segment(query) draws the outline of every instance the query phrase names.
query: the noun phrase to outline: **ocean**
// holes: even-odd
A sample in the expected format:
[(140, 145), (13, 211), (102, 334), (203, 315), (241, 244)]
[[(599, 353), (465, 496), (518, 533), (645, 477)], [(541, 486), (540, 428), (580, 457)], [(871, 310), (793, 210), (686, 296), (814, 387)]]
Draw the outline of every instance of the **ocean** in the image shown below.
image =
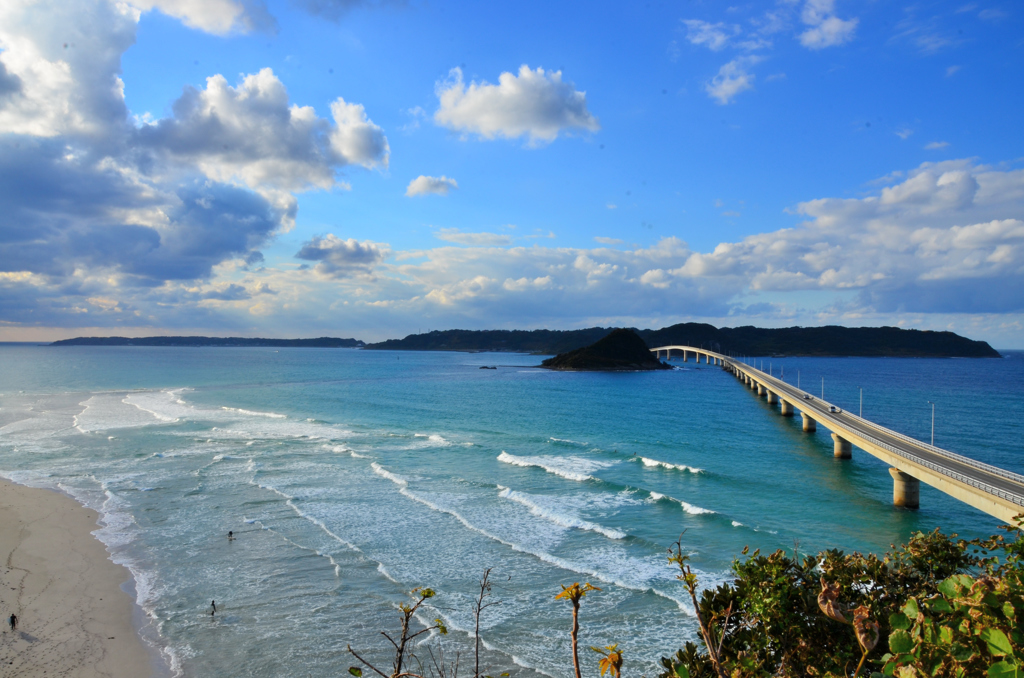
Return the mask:
[[(659, 661), (696, 637), (692, 606), (666, 559), (668, 546), (680, 538), (703, 587), (728, 581), (731, 563), (744, 547), (809, 553), (828, 548), (880, 552), (919, 530), (940, 529), (970, 537), (992, 534), (999, 522), (922, 484), (920, 511), (893, 508), (891, 479), (884, 464), (857, 449), (851, 461), (834, 460), (828, 431), (806, 434), (718, 367), (674, 360), (679, 370), (653, 373), (558, 373), (535, 369), (542, 357), (518, 354), (370, 351), (337, 349), (68, 347), (0, 343), (0, 475), (26, 485), (59, 488), (103, 515), (97, 535), (134, 576), (142, 636), (159, 652), (171, 677), (339, 676), (355, 663), (346, 646), (386, 666), (390, 658), (381, 631), (393, 631), (411, 589), (425, 585), (438, 591), (420, 620), (443, 619), (451, 631), (442, 641), (447, 659), (459, 653), (463, 673), (472, 663), (473, 604), (484, 568), (492, 568), (492, 606), (480, 618), (486, 674), (571, 676), (570, 606), (554, 598), (563, 585), (587, 581), (602, 589), (585, 597), (580, 614), (583, 646), (621, 645), (628, 675), (657, 675)], [(935, 403), (935, 444), (1023, 474), (1024, 353), (1008, 352), (1003, 360), (763, 358), (764, 369), (852, 411), (872, 420), (925, 441), (931, 436), (931, 401)], [(596, 656), (587, 648), (582, 659), (588, 675), (597, 675)]]

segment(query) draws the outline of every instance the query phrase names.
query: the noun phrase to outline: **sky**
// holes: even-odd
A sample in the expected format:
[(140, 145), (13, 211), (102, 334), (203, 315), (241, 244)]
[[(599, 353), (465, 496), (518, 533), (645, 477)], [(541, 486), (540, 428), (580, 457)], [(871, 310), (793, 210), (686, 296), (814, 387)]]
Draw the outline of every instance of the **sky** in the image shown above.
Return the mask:
[(569, 329), (593, 326), (659, 327), (690, 321), (726, 326), (894, 326), (954, 331), (1001, 348), (1024, 348), (1024, 9), (1012, 1), (771, 0), (731, 5), (712, 1), (629, 3), (452, 3), (441, 0), (0, 0), (0, 341), (43, 341), (76, 336), (184, 334), (280, 337), (344, 336), (374, 341), (437, 329)]

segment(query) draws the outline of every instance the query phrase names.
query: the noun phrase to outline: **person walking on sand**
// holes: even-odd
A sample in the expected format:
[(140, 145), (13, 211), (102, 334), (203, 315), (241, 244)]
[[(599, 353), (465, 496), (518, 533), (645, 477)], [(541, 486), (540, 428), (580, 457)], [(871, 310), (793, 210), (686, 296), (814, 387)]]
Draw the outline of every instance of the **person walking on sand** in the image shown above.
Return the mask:
[(12, 631), (16, 629), (18, 619), (16, 615), (12, 613), (9, 618), (9, 624)]
[(211, 607), (210, 616), (214, 616), (216, 612), (216, 607), (215, 600), (211, 600)]

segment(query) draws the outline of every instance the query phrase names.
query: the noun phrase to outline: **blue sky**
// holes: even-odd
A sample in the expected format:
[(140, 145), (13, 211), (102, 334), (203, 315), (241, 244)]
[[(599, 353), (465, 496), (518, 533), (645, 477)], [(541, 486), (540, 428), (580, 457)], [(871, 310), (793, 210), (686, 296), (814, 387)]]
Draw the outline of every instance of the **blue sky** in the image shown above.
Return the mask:
[(685, 320), (730, 325), (893, 325), (957, 331), (1004, 348), (1024, 347), (1024, 43), (1020, 8), (1009, 2), (854, 2), (811, 0), (746, 3), (492, 3), (214, 0), (48, 1), (5, 0), (0, 5), (0, 206), (0, 340), (39, 340), (78, 335), (189, 333), (274, 336), (354, 336), (372, 341), (437, 328), (572, 328), (599, 324), (657, 327)]

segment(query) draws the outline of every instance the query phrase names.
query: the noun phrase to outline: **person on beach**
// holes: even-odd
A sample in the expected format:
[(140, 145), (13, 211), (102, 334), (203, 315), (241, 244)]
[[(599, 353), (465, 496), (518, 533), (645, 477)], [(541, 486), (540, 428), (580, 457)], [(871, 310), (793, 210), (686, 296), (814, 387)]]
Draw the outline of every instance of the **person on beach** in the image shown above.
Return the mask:
[(9, 624), (12, 631), (16, 629), (18, 619), (16, 615), (12, 613), (9, 618)]
[(215, 600), (211, 600), (211, 607), (210, 616), (214, 616), (216, 612), (216, 607)]

